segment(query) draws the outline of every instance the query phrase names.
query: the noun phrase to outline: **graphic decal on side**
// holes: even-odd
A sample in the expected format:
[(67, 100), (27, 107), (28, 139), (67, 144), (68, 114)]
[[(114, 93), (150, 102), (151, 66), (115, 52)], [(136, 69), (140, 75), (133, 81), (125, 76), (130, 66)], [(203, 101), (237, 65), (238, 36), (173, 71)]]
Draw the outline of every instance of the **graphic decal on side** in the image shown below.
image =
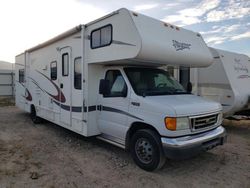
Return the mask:
[(240, 74), (237, 78), (241, 79), (250, 78), (249, 71), (246, 65), (242, 64), (240, 59), (235, 58), (234, 61), (234, 67), (233, 67), (235, 71), (239, 74)]
[(57, 101), (64, 103), (66, 102), (66, 99), (63, 93), (55, 83), (49, 78), (44, 74), (36, 70), (39, 74), (43, 75), (46, 79), (50, 81), (56, 89), (57, 91), (57, 95), (53, 95), (48, 92), (46, 90), (42, 90), (45, 92), (50, 96)]
[[(92, 106), (84, 107), (84, 113), (85, 111), (86, 113), (88, 108), (88, 112), (96, 111), (96, 110), (99, 111), (105, 111), (117, 113), (125, 115), (139, 120), (144, 121), (144, 120), (129, 113), (118, 109), (106, 106), (97, 105), (99, 106), (92, 105), (94, 106)], [(58, 102), (54, 101), (55, 104), (59, 106), (63, 109), (69, 111), (70, 111), (70, 106), (66, 105), (63, 105)], [(72, 107), (72, 112), (82, 112), (82, 107), (72, 106), (71, 109)]]
[(115, 108), (104, 106), (102, 106), (101, 110), (103, 111), (107, 111), (117, 113), (123, 114), (136, 119), (141, 120), (143, 121), (144, 120), (140, 118), (133, 115), (129, 113)]
[(173, 48), (174, 47), (176, 51), (178, 51), (186, 49), (190, 49), (191, 45), (191, 44), (181, 42), (174, 40), (172, 40), (173, 44)]
[(23, 97), (28, 101), (32, 101), (32, 96), (28, 89), (26, 88), (25, 87), (24, 84), (18, 81), (17, 81), (21, 86), (22, 84), (23, 89), (24, 87), (25, 89), (25, 95), (21, 96)]
[(248, 75), (242, 75), (238, 76), (239, 79), (250, 78), (250, 76)]
[(26, 98), (25, 96), (26, 100), (31, 101), (32, 101), (32, 96), (28, 89), (26, 87), (25, 94)]
[(61, 104), (58, 102), (54, 100), (53, 102), (57, 105), (63, 109), (67, 111), (70, 111), (70, 107), (72, 111), (73, 112), (82, 112), (82, 107), (80, 106), (72, 106)]
[[(82, 109), (84, 112), (101, 111), (106, 111), (123, 114), (124, 115), (137, 119), (142, 121), (144, 120), (131, 114), (127, 112), (114, 108), (111, 107), (98, 105), (98, 106), (95, 105), (86, 107), (86, 106), (82, 108), (82, 106), (71, 106), (63, 104), (61, 104), (66, 102), (66, 99), (64, 95), (57, 85), (52, 81), (47, 76), (42, 73), (38, 71), (37, 72), (43, 76), (53, 84), (57, 91), (57, 95), (53, 95), (48, 92), (44, 89), (39, 86), (39, 85), (33, 78), (29, 77), (34, 84), (44, 92), (46, 93), (53, 98), (53, 102), (58, 106), (63, 109), (67, 111), (78, 112), (82, 112)], [(29, 92), (27, 92), (28, 94), (27, 98), (31, 99), (32, 101), (32, 97)], [(61, 91), (61, 95), (60, 97), (60, 93)]]
[[(116, 40), (112, 40), (112, 44), (122, 45), (133, 46), (137, 46), (134, 44), (132, 44), (121, 41)], [(85, 39), (90, 40), (91, 38), (89, 34), (86, 38), (85, 36)]]

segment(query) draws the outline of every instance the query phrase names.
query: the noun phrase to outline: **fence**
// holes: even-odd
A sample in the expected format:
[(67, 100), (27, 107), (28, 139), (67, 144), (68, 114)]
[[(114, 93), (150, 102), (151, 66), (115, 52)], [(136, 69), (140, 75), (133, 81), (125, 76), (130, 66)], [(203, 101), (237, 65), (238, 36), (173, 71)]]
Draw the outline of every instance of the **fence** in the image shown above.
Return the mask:
[(14, 96), (15, 92), (15, 78), (14, 78), (15, 76), (13, 71), (9, 70), (0, 70), (0, 96)]

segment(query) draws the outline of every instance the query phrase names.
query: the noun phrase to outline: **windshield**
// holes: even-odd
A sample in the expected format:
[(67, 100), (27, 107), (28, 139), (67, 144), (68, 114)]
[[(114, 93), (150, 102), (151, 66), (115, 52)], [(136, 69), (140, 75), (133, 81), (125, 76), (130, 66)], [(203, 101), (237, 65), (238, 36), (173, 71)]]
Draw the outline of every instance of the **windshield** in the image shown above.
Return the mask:
[(142, 96), (146, 96), (165, 95), (184, 94), (188, 94), (187, 93), (181, 84), (180, 84), (173, 78), (169, 75), (169, 73), (163, 70), (154, 68), (134, 68), (130, 67), (132, 68), (126, 68), (124, 69), (127, 76), (136, 94)]

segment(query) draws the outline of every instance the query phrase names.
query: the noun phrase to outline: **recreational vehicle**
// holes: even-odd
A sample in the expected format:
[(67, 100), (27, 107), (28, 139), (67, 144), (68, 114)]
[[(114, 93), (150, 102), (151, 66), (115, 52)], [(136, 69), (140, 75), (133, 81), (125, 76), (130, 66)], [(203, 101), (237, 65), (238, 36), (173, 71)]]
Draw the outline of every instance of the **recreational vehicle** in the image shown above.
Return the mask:
[(178, 69), (179, 76), (175, 73), (175, 78), (179, 79), (180, 83), (184, 85), (190, 81), (193, 86), (193, 93), (195, 94), (215, 101), (221, 103), (223, 110), (224, 117), (230, 116), (245, 110), (249, 110), (250, 108), (250, 59), (248, 56), (227, 51), (216, 49), (209, 47), (210, 50), (213, 56), (213, 63), (209, 67), (203, 68), (193, 68), (183, 67)]
[(222, 118), (222, 108), (220, 104), (191, 94), (187, 91), (176, 81), (169, 76), (168, 72), (158, 68), (167, 64), (195, 67), (202, 67), (209, 66), (212, 62), (213, 58), (201, 35), (151, 18), (125, 9), (119, 10), (85, 25), (78, 26), (46, 42), (27, 50), (23, 53), (16, 56), (16, 105), (30, 114), (33, 122), (38, 124), (41, 119), (45, 119), (84, 136), (95, 136), (100, 139), (130, 151), (135, 163), (143, 169), (151, 171), (161, 167), (164, 163), (166, 157), (173, 158), (187, 157), (223, 144), (226, 136), (225, 129), (221, 126)]

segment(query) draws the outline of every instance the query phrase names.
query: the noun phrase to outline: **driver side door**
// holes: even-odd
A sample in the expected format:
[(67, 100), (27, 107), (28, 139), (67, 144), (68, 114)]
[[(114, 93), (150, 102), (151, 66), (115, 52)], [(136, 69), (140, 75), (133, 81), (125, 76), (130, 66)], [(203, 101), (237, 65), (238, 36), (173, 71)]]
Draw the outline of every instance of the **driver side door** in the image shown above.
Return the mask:
[(107, 95), (101, 95), (99, 100), (100, 104), (100, 111), (98, 121), (99, 128), (103, 135), (110, 139), (119, 143), (124, 143), (125, 138), (125, 134), (127, 130), (127, 120), (128, 118), (126, 114), (127, 114), (129, 107), (129, 102), (127, 85), (123, 76), (120, 70), (108, 70), (105, 76), (105, 80), (109, 80), (109, 88), (108, 86), (109, 91)]

